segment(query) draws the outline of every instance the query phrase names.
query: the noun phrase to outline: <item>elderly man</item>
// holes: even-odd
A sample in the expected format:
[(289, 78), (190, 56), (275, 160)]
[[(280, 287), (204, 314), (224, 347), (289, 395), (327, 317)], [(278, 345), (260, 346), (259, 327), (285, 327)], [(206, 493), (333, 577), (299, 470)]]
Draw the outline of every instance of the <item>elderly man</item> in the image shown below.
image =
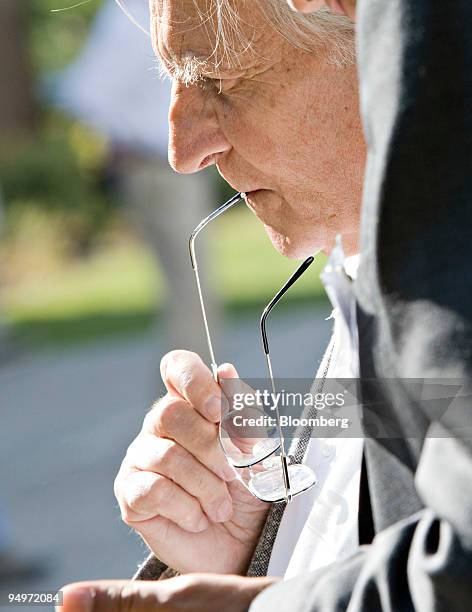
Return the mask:
[[(223, 11), (221, 33), (217, 22), (194, 2), (153, 2), (152, 29), (156, 52), (174, 82), (170, 113), (170, 161), (174, 168), (182, 173), (195, 172), (215, 163), (222, 176), (237, 190), (246, 192), (248, 205), (263, 222), (275, 246), (287, 256), (302, 257), (320, 249), (330, 252), (337, 234), (342, 234), (347, 251), (356, 253), (364, 151), (357, 108), (356, 72), (352, 62), (353, 31), (349, 21), (325, 14), (326, 25), (317, 17), (294, 17), (282, 3), (280, 17), (292, 20), (291, 40), (268, 24), (267, 17), (258, 5), (240, 3), (236, 21)], [(124, 519), (141, 534), (159, 561), (150, 560), (139, 576), (156, 578), (162, 571), (162, 563), (179, 572), (206, 571), (221, 573), (267, 573), (267, 568), (255, 570), (260, 558), (248, 567), (267, 515), (267, 506), (252, 497), (235, 478), (220, 448), (214, 423), (220, 416), (219, 389), (206, 366), (196, 354), (177, 351), (163, 358), (160, 372), (169, 392), (146, 417), (143, 430), (131, 447), (116, 481), (116, 491)], [(360, 476), (359, 445), (344, 451), (342, 461), (359, 468), (349, 479)], [(338, 556), (328, 548), (312, 556), (320, 565)], [(283, 575), (290, 557), (285, 549), (285, 565), (273, 558), (272, 565), (279, 565), (278, 575)], [(220, 368), (220, 377), (236, 377), (233, 367)], [(313, 40), (311, 54), (299, 48), (310, 35)], [(334, 91), (344, 101), (341, 110), (332, 106)], [(324, 38), (329, 30), (338, 33), (334, 44)], [(298, 535), (295, 530), (289, 537), (294, 549)], [(294, 111), (282, 121), (288, 104)], [(278, 5), (265, 2), (266, 12)], [(352, 515), (357, 516), (357, 502), (353, 502)]]
[[(463, 104), (469, 94), (463, 63), (453, 71), (455, 88), (452, 93), (444, 86), (448, 59), (435, 51), (436, 39), (453, 40), (460, 59), (470, 61), (465, 42), (471, 7), (460, 1), (446, 18), (437, 3), (400, 1), (386, 4), (380, 0), (372, 0), (361, 5), (361, 23), (364, 16), (372, 34), (361, 41), (361, 73), (368, 85), (361, 93), (370, 149), (364, 215), (365, 271), (358, 288), (361, 370), (372, 372), (372, 350), (375, 354), (377, 375), (418, 376), (470, 374), (470, 273), (464, 273), (464, 257), (471, 249), (459, 222), (469, 223), (464, 197), (472, 191), (465, 169), (471, 162), (470, 115)], [(405, 394), (400, 380), (396, 394), (384, 403), (403, 427), (400, 440), (369, 444), (367, 452), (369, 484), (377, 535), (372, 545), (343, 561), (268, 588), (267, 579), (208, 575), (179, 577), (156, 586), (117, 586), (114, 594), (132, 593), (139, 605), (166, 609), (245, 610), (257, 592), (262, 591), (250, 609), (258, 610), (399, 610), (466, 609), (471, 596), (468, 576), (472, 548), (470, 534), (471, 510), (470, 447), (450, 436), (427, 414), (420, 414), (413, 398)], [(241, 156), (229, 129), (219, 129), (222, 120), (231, 120), (240, 100), (253, 107), (258, 100), (257, 80), (245, 97), (248, 73), (229, 75), (229, 101), (218, 109), (210, 96), (199, 106), (184, 96), (184, 102), (207, 129), (190, 133), (205, 133), (209, 159), (201, 159), (198, 146), (188, 148), (188, 155), (202, 165), (214, 160), (225, 174), (224, 162), (235, 158), (254, 180), (233, 185), (253, 190), (248, 202), (264, 222), (275, 244), (285, 253), (299, 255), (320, 246), (330, 251), (334, 228), (346, 237), (349, 250), (353, 252), (352, 226), (341, 202), (323, 209), (323, 219), (315, 221), (303, 193), (296, 212), (288, 183), (301, 158), (312, 178), (319, 171), (314, 200), (320, 207), (327, 202), (322, 160), (304, 156), (305, 137), (296, 146), (295, 161), (286, 147), (289, 175), (266, 176), (252, 158)], [(243, 574), (260, 531), (248, 529), (264, 519), (257, 506), (249, 514), (240, 498), (233, 497), (233, 506), (256, 518), (234, 530), (234, 514), (232, 534), (249, 535), (242, 543), (246, 545), (246, 564), (222, 571)], [(309, 98), (316, 71), (310, 74), (303, 53), (287, 71), (306, 83), (305, 96), (314, 112), (326, 122), (317, 103), (320, 92)], [(184, 36), (175, 47), (158, 34), (158, 51), (171, 66), (190, 43), (193, 58), (203, 50)], [(165, 561), (180, 570), (177, 547), (166, 556), (158, 548), (166, 538), (152, 544), (149, 540), (152, 518), (147, 518), (139, 528), (147, 542)], [(434, 257), (441, 235), (452, 236), (450, 227), (461, 247), (441, 251), (453, 269), (437, 265)], [(348, 98), (336, 91), (330, 103), (340, 121), (349, 111)], [(179, 391), (179, 368), (171, 365), (168, 381), (174, 397)], [(289, 121), (302, 117), (295, 83)], [(104, 585), (96, 587), (96, 607), (110, 602)], [(272, 47), (261, 57), (286, 61), (290, 53), (277, 54)], [(274, 37), (266, 42), (255, 19), (254, 45), (261, 39), (268, 48)], [(331, 0), (330, 6), (348, 12), (354, 3)], [(200, 397), (186, 395), (186, 400), (197, 413)], [(432, 87), (422, 86), (429, 70), (436, 78)], [(142, 482), (136, 498), (151, 501)], [(317, 7), (317, 1), (294, 0), (292, 4)], [(334, 171), (343, 172), (345, 158), (337, 157)], [(444, 350), (430, 353), (438, 334)], [(270, 115), (256, 125), (256, 134), (270, 123)], [(319, 151), (320, 137), (310, 144), (318, 156), (328, 151)], [(271, 153), (276, 140), (264, 140), (264, 150)], [(272, 67), (264, 66), (259, 78), (273, 75)], [(302, 21), (293, 21), (296, 34), (303, 33)], [(455, 148), (447, 148), (453, 124)], [(280, 13), (271, 11), (273, 23), (281, 24)], [(71, 588), (68, 599), (79, 598), (79, 591)], [(431, 282), (432, 265), (441, 282)], [(401, 52), (408, 44), (413, 59)], [(418, 30), (422, 18), (431, 27)], [(425, 159), (415, 152), (425, 145)], [(451, 101), (456, 104), (450, 109), (439, 102)], [(242, 559), (231, 550), (231, 562)], [(434, 183), (434, 189), (425, 189), (425, 181)], [(228, 366), (221, 375), (235, 375)], [(240, 178), (225, 171), (229, 181)], [(284, 34), (292, 32), (286, 19)], [(431, 439), (422, 444), (428, 428)], [(263, 80), (264, 90), (274, 82)], [(425, 204), (436, 197), (435, 207)], [(192, 364), (194, 374), (202, 365)], [(182, 362), (189, 357), (173, 355)], [(330, 32), (332, 41), (339, 29)], [(261, 540), (271, 526), (266, 525)], [(403, 42), (402, 25), (407, 33)], [(382, 274), (381, 284), (375, 274)]]
[[(284, 2), (265, 0), (260, 3), (237, 2), (237, 13), (231, 4), (172, 0), (151, 1), (151, 29), (156, 53), (173, 84), (170, 114), (170, 162), (178, 172), (193, 173), (213, 164), (235, 189), (247, 192), (247, 203), (263, 223), (275, 247), (286, 256), (300, 258), (320, 250), (330, 253), (340, 233), (347, 254), (357, 253), (360, 204), (365, 152), (358, 110), (357, 76), (354, 61), (354, 29), (348, 19), (326, 12), (308, 17), (293, 14)], [(220, 448), (215, 425), (220, 415), (219, 388), (199, 356), (179, 350), (164, 357), (160, 369), (169, 393), (146, 415), (143, 430), (130, 447), (114, 486), (125, 521), (140, 533), (154, 554), (139, 574), (140, 579), (201, 571), (221, 574), (284, 575), (291, 559), (290, 549), (295, 552), (304, 521), (295, 530), (292, 525), (297, 512), (308, 517), (311, 507), (301, 497), (293, 501), (281, 526), (282, 538), (271, 552), (284, 507), (275, 505), (268, 517), (268, 506), (254, 498), (235, 477)], [(346, 485), (342, 492), (351, 510), (344, 537), (345, 547), (320, 539), (308, 562), (315, 569), (357, 550), (358, 495), (362, 446), (348, 439), (345, 450), (331, 461), (331, 472), (314, 489), (311, 506), (323, 488), (331, 489), (334, 472)], [(230, 585), (236, 610), (242, 608), (267, 581), (217, 578), (215, 586)], [(294, 574), (304, 570), (306, 553), (298, 551)], [(235, 369), (228, 365), (219, 368), (220, 377), (235, 377)], [(208, 592), (213, 609), (225, 609), (220, 600)], [(163, 589), (183, 583), (181, 577)], [(323, 511), (321, 498), (317, 509)]]

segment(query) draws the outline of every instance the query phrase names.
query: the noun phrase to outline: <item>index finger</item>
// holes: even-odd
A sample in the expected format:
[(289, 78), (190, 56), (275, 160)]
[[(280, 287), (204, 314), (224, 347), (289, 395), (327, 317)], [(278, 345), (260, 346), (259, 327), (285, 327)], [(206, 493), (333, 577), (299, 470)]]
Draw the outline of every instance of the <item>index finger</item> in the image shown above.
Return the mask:
[(179, 396), (188, 401), (203, 417), (212, 422), (217, 423), (221, 419), (222, 403), (226, 402), (220, 387), (214, 379), (211, 371), (197, 354), (189, 351), (181, 350), (175, 350), (168, 353), (162, 358), (160, 368), (163, 381), (169, 393)]
[(119, 612), (125, 610), (132, 612), (148, 612), (160, 610), (165, 605), (171, 591), (166, 584), (167, 581), (155, 582), (141, 582), (117, 580), (108, 580), (106, 581), (89, 581), (69, 584), (62, 588), (63, 598), (62, 605), (56, 607), (56, 612)]

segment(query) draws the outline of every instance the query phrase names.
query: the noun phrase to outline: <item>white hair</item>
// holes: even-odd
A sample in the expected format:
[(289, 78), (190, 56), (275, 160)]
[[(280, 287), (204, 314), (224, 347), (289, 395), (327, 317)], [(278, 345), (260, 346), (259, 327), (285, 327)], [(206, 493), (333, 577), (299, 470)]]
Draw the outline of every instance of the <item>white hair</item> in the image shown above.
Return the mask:
[[(260, 7), (276, 31), (280, 34), (292, 45), (305, 51), (312, 52), (317, 50), (321, 46), (329, 47), (329, 54), (332, 61), (341, 65), (352, 65), (355, 61), (355, 26), (347, 17), (333, 13), (327, 8), (323, 8), (316, 12), (309, 14), (303, 14), (293, 11), (288, 5), (286, 0), (257, 0)], [(216, 2), (226, 3), (231, 0), (212, 0)]]
[[(290, 9), (286, 0), (206, 0), (204, 4), (198, 0), (193, 0), (197, 13), (206, 29), (211, 28), (215, 39), (213, 55), (220, 54), (220, 58), (236, 64), (238, 56), (244, 51), (251, 50), (252, 41), (244, 36), (243, 31), (248, 24), (242, 20), (237, 9), (237, 3), (246, 3), (257, 2), (258, 7), (269, 23), (279, 34), (295, 47), (308, 52), (315, 52), (322, 47), (329, 49), (329, 60), (341, 66), (352, 65), (355, 61), (355, 47), (354, 24), (346, 17), (332, 13), (329, 9), (323, 8), (311, 14), (301, 14)], [(125, 4), (126, 0), (115, 0), (133, 22), (142, 30), (142, 25), (136, 22)]]

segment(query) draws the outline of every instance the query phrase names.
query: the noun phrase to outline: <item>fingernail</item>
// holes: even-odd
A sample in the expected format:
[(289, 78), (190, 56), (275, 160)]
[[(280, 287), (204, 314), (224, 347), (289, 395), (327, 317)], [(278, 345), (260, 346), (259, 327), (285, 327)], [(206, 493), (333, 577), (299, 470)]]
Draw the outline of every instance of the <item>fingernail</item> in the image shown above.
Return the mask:
[(218, 373), (220, 374), (222, 378), (238, 378), (238, 374), (234, 365), (230, 363), (225, 363), (221, 365), (220, 365), (218, 369)]
[(230, 519), (233, 513), (233, 506), (231, 500), (225, 500), (219, 507), (216, 514), (218, 522), (224, 522)]
[(204, 406), (205, 413), (211, 420), (219, 421), (221, 416), (221, 398), (216, 396), (211, 396), (205, 401)]

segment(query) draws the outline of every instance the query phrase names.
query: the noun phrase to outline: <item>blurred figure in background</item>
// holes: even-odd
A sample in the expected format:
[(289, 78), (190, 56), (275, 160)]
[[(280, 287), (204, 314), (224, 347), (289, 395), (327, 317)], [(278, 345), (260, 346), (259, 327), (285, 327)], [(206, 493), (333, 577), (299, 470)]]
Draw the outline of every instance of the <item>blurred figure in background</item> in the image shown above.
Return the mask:
[[(0, 147), (7, 149), (13, 142), (27, 138), (34, 133), (36, 122), (36, 110), (34, 101), (31, 68), (26, 46), (27, 34), (25, 5), (14, 0), (1, 0), (0, 5), (0, 56), (2, 60), (0, 64), (0, 79), (2, 83), (8, 83), (8, 95), (2, 92), (0, 99)], [(11, 336), (4, 320), (3, 314), (0, 310), (0, 362), (8, 358), (13, 347)], [(0, 240), (5, 232), (5, 203), (3, 197), (2, 187), (0, 184)]]
[[(105, 136), (110, 144), (111, 171), (116, 180), (119, 196), (125, 207), (127, 213), (161, 265), (168, 287), (167, 317), (166, 321), (167, 343), (170, 348), (186, 347), (205, 355), (207, 350), (187, 246), (190, 233), (215, 205), (214, 182), (208, 173), (185, 176), (178, 175), (170, 167), (167, 160), (168, 126), (167, 120), (171, 83), (158, 78), (156, 64), (149, 37), (130, 21), (113, 0), (105, 0), (93, 24), (87, 41), (80, 55), (56, 81), (54, 93), (55, 104)], [(147, 0), (127, 0), (126, 5), (136, 22), (142, 24), (149, 24), (149, 10)], [(210, 316), (214, 327), (216, 311), (213, 298), (210, 302)], [(199, 246), (205, 250), (204, 238)], [(205, 262), (205, 253), (201, 252), (202, 261)]]
[[(0, 363), (8, 357), (9, 340), (10, 336), (7, 326), (4, 320), (4, 315), (0, 307)], [(3, 236), (5, 225), (5, 212), (4, 203), (1, 185), (0, 186), (0, 241)], [(1, 515), (0, 518), (0, 552), (2, 549), (2, 528)], [(2, 271), (0, 268), (0, 290), (2, 281), (1, 276)]]

